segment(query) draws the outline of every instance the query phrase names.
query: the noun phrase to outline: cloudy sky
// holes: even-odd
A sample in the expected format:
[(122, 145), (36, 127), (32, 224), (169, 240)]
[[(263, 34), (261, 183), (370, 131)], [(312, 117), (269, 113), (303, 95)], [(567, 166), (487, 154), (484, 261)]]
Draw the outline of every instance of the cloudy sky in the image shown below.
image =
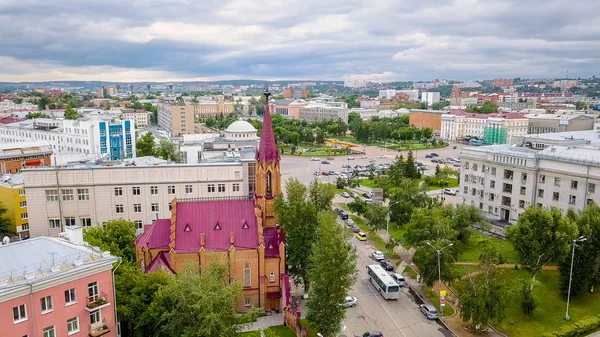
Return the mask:
[(118, 81), (154, 81), (232, 79), (311, 79), (338, 80), (352, 78), (375, 80), (482, 79), (500, 77), (563, 77), (568, 70), (570, 77), (600, 75), (600, 0), (265, 0), (0, 0), (0, 81), (93, 80)]

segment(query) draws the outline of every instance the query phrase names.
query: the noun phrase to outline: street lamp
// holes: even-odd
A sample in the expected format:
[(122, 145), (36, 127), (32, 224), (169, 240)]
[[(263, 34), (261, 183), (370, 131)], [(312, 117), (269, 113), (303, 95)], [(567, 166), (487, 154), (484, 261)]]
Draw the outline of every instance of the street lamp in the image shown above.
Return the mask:
[(572, 245), (573, 245), (572, 254), (571, 264), (570, 268), (569, 281), (568, 295), (567, 302), (565, 318), (566, 320), (570, 320), (569, 313), (570, 295), (572, 279), (572, 273), (574, 260), (575, 248), (577, 243), (586, 242), (587, 238), (583, 236), (581, 236), (578, 238), (573, 240)]
[[(441, 266), (440, 259), (441, 251), (445, 249), (453, 246), (453, 242), (448, 245), (440, 249), (435, 248), (429, 241), (425, 242), (430, 246), (436, 251), (438, 260), (438, 278), (440, 290), (441, 290), (442, 285), (441, 278)], [(443, 318), (443, 306), (441, 305), (440, 306), (441, 315)], [(440, 304), (441, 304), (441, 296), (440, 297)]]
[(399, 203), (399, 201), (391, 203), (388, 206), (386, 221), (387, 221), (386, 230), (389, 236), (389, 232), (390, 214), (391, 206), (395, 204)]

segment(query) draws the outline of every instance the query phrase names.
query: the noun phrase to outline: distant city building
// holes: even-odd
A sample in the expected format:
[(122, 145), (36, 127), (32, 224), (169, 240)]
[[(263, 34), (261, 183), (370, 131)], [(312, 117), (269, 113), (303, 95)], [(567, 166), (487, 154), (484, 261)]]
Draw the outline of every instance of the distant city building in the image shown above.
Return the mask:
[(23, 169), (28, 167), (43, 166), (50, 166), (52, 162), (52, 150), (49, 144), (45, 141), (36, 141), (38, 142), (0, 143), (0, 174), (12, 174), (20, 172)]
[(11, 222), (11, 226), (10, 230), (23, 238), (29, 237), (29, 225), (26, 196), (25, 194), (23, 174), (8, 175), (3, 175), (0, 179), (0, 201), (7, 210), (6, 215)]
[(417, 128), (430, 128), (437, 132), (441, 132), (442, 115), (447, 113), (447, 111), (441, 110), (429, 110), (415, 109), (411, 109), (409, 116), (409, 124)]
[(285, 87), (287, 88), (283, 88), (282, 94), (285, 100), (286, 99), (307, 99), (308, 97), (308, 89), (304, 88), (305, 89), (301, 89), (296, 87)]
[(350, 80), (345, 80), (344, 83), (344, 87), (359, 88), (363, 88), (367, 86), (367, 80), (357, 79), (352, 79)]
[(480, 114), (469, 113), (461, 110), (452, 110), (442, 116), (442, 120), (440, 138), (448, 140), (459, 140), (474, 137), (482, 140), (486, 144), (504, 144), (509, 142), (511, 138), (527, 134), (528, 124), (527, 118), (523, 114), (514, 113), (500, 114), (502, 113)]
[(422, 102), (427, 104), (427, 106), (431, 106), (434, 104), (439, 102), (440, 100), (440, 93), (438, 92), (422, 92), (421, 101)]
[(526, 114), (525, 116), (528, 120), (528, 134), (549, 133), (572, 131), (594, 130), (595, 115), (579, 114)]
[(134, 120), (136, 128), (141, 129), (147, 128), (149, 124), (149, 114), (146, 110), (142, 109), (122, 109), (122, 119), (127, 120)]
[(335, 120), (340, 119), (346, 123), (348, 123), (348, 109), (346, 103), (339, 103), (335, 102), (331, 103), (325, 103), (311, 102), (308, 104), (300, 107), (299, 114), (299, 119), (304, 120), (310, 123), (317, 121), (331, 120)]
[(466, 88), (480, 88), (481, 86), (481, 84), (475, 81), (466, 81), (456, 85), (457, 87), (461, 89)]
[(559, 88), (563, 91), (566, 91), (573, 87), (575, 87), (578, 85), (578, 81), (576, 80), (557, 80), (552, 83), (552, 87), (555, 88)]
[(493, 80), (492, 80), (491, 84), (493, 87), (502, 88), (510, 87), (514, 85), (514, 81), (513, 79), (509, 79), (497, 78)]
[(39, 336), (48, 337), (76, 335), (117, 337), (117, 325), (115, 320), (116, 304), (114, 293), (114, 282), (112, 274), (113, 265), (119, 259), (94, 247), (84, 244), (82, 230), (78, 227), (66, 227), (63, 238), (55, 238), (41, 237), (0, 245), (0, 255), (6, 263), (0, 264), (0, 313), (3, 336)]
[(304, 100), (295, 100), (285, 99), (283, 100), (271, 100), (271, 111), (286, 118), (295, 119), (299, 119), (300, 108), (309, 103)]
[(381, 102), (378, 100), (361, 100), (360, 103), (360, 108), (367, 109), (375, 108), (379, 107)]
[(194, 102), (183, 104), (179, 103), (175, 104), (163, 103), (158, 103), (157, 109), (158, 111), (158, 125), (173, 136), (180, 136), (184, 134), (190, 134), (195, 133), (195, 125), (196, 121), (205, 118), (213, 118), (221, 115), (226, 116), (230, 115), (235, 109), (235, 104), (232, 102), (226, 102), (222, 99), (215, 100), (199, 99), (198, 102)]

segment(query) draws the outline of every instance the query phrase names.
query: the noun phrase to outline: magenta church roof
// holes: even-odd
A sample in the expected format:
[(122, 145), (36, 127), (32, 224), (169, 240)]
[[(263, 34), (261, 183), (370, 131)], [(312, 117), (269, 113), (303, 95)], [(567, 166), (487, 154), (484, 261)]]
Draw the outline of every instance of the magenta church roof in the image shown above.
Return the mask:
[(269, 104), (269, 99), (270, 93), (266, 91), (265, 95), (266, 97), (265, 110), (260, 141), (259, 148), (256, 154), (256, 159), (260, 162), (268, 164), (274, 162), (278, 162), (280, 159), (280, 155), (276, 145), (272, 123), (271, 114)]

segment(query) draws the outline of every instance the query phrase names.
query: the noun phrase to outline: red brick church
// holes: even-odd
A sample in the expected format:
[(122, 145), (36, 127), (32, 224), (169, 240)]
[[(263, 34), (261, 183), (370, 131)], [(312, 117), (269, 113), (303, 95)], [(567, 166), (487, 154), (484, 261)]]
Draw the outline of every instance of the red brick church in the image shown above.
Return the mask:
[(285, 307), (285, 293), (282, 299), (282, 291), (288, 280), (286, 269), (285, 241), (283, 231), (278, 227), (273, 208), (274, 199), (281, 194), (280, 165), (280, 155), (276, 146), (269, 107), (269, 94), (267, 91), (265, 112), (260, 143), (255, 159), (255, 180), (254, 197), (246, 200), (228, 200), (212, 201), (172, 200), (171, 219), (158, 219), (153, 224), (145, 226), (144, 231), (136, 240), (136, 253), (138, 266), (145, 272), (152, 272), (160, 269), (169, 273), (178, 273), (191, 263), (203, 270), (211, 260), (209, 256), (216, 255), (222, 261), (230, 261), (232, 279), (242, 282), (243, 288), (243, 300), (239, 306), (241, 310), (252, 306), (270, 310), (280, 310)]

